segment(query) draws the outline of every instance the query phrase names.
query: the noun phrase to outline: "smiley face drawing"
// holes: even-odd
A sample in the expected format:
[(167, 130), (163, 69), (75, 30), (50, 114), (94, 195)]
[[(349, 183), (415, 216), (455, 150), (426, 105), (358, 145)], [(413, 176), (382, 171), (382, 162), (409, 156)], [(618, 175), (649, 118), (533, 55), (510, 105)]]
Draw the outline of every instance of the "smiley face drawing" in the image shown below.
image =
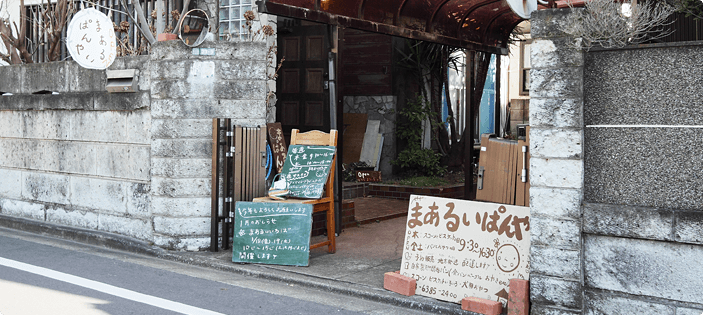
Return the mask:
[(497, 250), (496, 255), (496, 260), (497, 264), (501, 271), (506, 272), (511, 272), (515, 270), (519, 266), (520, 262), (520, 258), (519, 253), (517, 249), (514, 245), (510, 244), (504, 244)]

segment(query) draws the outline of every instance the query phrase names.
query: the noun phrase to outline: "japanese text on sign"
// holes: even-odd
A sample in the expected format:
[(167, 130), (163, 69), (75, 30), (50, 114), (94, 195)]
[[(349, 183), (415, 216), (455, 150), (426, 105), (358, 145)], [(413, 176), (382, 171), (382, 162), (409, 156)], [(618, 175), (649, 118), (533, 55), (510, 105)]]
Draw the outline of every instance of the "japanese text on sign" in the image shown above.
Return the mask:
[(116, 38), (112, 22), (109, 18), (99, 11), (92, 8), (88, 8), (80, 11), (74, 15), (68, 27), (66, 43), (67, 48), (73, 60), (83, 67), (91, 69), (106, 69), (112, 64), (116, 57)]
[(529, 208), (506, 205), (412, 195), (410, 200), (401, 271), (403, 275), (414, 278), (417, 282), (418, 294), (458, 303), (465, 297), (477, 297), (507, 303), (508, 281), (513, 278), (529, 279)]
[(308, 266), (310, 237), (312, 222), (312, 205), (306, 204), (294, 204), (247, 202), (237, 202), (234, 226), (232, 262), (240, 262), (272, 264)]

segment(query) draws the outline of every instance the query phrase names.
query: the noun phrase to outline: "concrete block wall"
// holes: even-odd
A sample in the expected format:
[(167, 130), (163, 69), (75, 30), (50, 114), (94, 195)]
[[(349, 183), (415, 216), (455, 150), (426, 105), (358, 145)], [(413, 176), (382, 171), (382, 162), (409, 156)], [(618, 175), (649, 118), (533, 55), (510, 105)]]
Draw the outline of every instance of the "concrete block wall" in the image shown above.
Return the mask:
[(138, 93), (106, 93), (105, 88), (105, 71), (87, 70), (72, 62), (62, 62), (0, 67), (0, 100), (0, 214), (131, 236), (169, 249), (198, 250), (209, 246), (212, 142), (212, 118), (232, 118), (235, 125), (258, 126), (266, 123), (267, 67), (266, 54), (269, 48), (265, 42), (208, 42), (199, 47), (214, 49), (215, 55), (199, 55), (178, 40), (153, 44), (150, 56), (118, 58), (111, 69), (138, 69)]
[(258, 126), (266, 123), (266, 54), (269, 46), (261, 42), (207, 42), (199, 47), (214, 49), (215, 56), (194, 55), (192, 50), (178, 41), (159, 42), (152, 47), (150, 67), (152, 75), (151, 96), (152, 101), (151, 114), (152, 119), (151, 140), (152, 188), (151, 192), (154, 232), (154, 243), (158, 246), (175, 249), (197, 250), (209, 247), (212, 141), (212, 118), (232, 118), (235, 125)]
[(587, 300), (585, 311), (595, 313), (611, 313), (625, 306), (640, 314), (703, 314), (703, 263), (703, 179), (700, 175), (703, 164), (703, 109), (701, 102), (703, 83), (698, 78), (703, 70), (703, 46), (699, 43), (682, 43), (678, 45), (653, 45), (621, 50), (593, 50), (586, 55), (584, 73), (585, 179), (583, 223), (584, 235), (584, 271)]
[(62, 62), (0, 67), (0, 90), (8, 94), (0, 97), (0, 201), (0, 214), (116, 233), (149, 240), (152, 236), (150, 196), (150, 132), (151, 120), (149, 112), (148, 69), (143, 66), (148, 57), (119, 58), (112, 69), (137, 68), (140, 79), (139, 92), (108, 95), (104, 92), (105, 72), (85, 69), (72, 62)]
[(649, 45), (613, 50), (593, 50), (583, 53), (570, 49), (568, 43), (574, 40), (561, 31), (572, 10), (568, 9), (539, 10), (532, 15), (532, 85), (530, 106), (531, 138), (531, 290), (532, 314), (703, 314), (703, 268), (703, 220), (701, 164), (703, 152), (703, 108), (700, 103), (703, 84), (698, 78), (703, 70), (703, 46), (699, 43)]

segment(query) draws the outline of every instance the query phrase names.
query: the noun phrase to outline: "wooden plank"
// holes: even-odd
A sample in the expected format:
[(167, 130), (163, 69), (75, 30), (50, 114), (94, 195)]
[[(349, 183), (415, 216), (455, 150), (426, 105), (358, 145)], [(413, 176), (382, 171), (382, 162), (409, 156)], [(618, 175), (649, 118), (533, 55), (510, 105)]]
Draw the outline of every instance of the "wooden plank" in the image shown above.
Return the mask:
[(219, 201), (219, 168), (220, 136), (219, 127), (220, 119), (214, 118), (212, 122), (212, 150), (211, 173), (211, 230), (210, 235), (211, 237), (210, 250), (214, 252), (218, 250)]
[(269, 141), (273, 157), (272, 157), (275, 167), (276, 173), (280, 173), (287, 153), (287, 146), (283, 134), (281, 123), (277, 122), (278, 123), (271, 123), (267, 124), (268, 136)]
[[(246, 202), (240, 201), (235, 204), (238, 220), (234, 225), (232, 262), (254, 263), (301, 266), (307, 266), (309, 262), (310, 239), (312, 227), (312, 205), (306, 204)], [(265, 231), (252, 237), (253, 231)], [(260, 244), (269, 244), (264, 247)]]
[(247, 128), (247, 140), (248, 150), (249, 160), (248, 158), (249, 176), (248, 180), (249, 184), (249, 198), (246, 200), (253, 200), (254, 196), (256, 173), (256, 154), (255, 137), (252, 128)]
[(391, 74), (358, 74), (354, 75), (346, 74), (342, 76), (345, 81), (343, 82), (353, 85), (390, 85), (392, 80)]
[(526, 126), (526, 144), (528, 148), (526, 164), (527, 172), (527, 180), (525, 186), (525, 206), (529, 207), (530, 205), (530, 186), (531, 188), (530, 180), (531, 176), (530, 161), (531, 156), (530, 147), (530, 126)]
[(487, 167), (489, 143), (488, 140), (489, 138), (487, 134), (481, 135), (481, 147), (479, 155), (479, 164), (478, 162), (479, 170), (476, 171), (478, 173), (482, 166), (484, 170), (483, 176), (478, 179), (482, 181), (481, 182), (482, 189), (478, 189), (478, 184), (476, 191), (476, 200), (487, 201), (488, 196), (487, 181)]
[(516, 182), (515, 205), (520, 206), (525, 206), (525, 189), (526, 183), (523, 183), (521, 179), (521, 174), (524, 160), (523, 155), (522, 148), (525, 144), (525, 141), (521, 140), (518, 140), (518, 151), (516, 175)]
[(244, 173), (242, 161), (243, 156), (242, 135), (243, 131), (241, 126), (236, 126), (234, 134), (234, 145), (235, 149), (234, 158), (234, 196), (236, 201), (243, 201), (242, 178), (242, 174)]
[(365, 74), (384, 74), (389, 73), (393, 70), (385, 64), (374, 64), (366, 63), (364, 64), (355, 65), (352, 67), (348, 67), (343, 75), (347, 75), (354, 74), (352, 75)]
[(266, 145), (266, 126), (260, 126), (258, 132), (259, 130), (259, 151), (260, 159), (264, 159), (260, 165), (260, 173), (258, 183), (258, 189), (257, 193), (255, 197), (258, 197), (266, 195), (266, 174), (267, 176), (265, 163)]
[(510, 159), (511, 163), (511, 167), (510, 169), (511, 173), (509, 177), (510, 182), (509, 195), (508, 194), (509, 200), (508, 204), (515, 205), (516, 184), (517, 164), (518, 152), (519, 150), (517, 142), (511, 142), (511, 154)]
[(374, 150), (376, 146), (378, 140), (380, 125), (380, 120), (369, 120), (367, 124), (366, 132), (365, 133), (360, 156), (359, 161), (364, 162), (370, 166), (375, 166), (374, 162), (376, 158), (377, 154)]
[(391, 94), (392, 90), (390, 86), (345, 86), (344, 91), (345, 95), (354, 96), (358, 95), (362, 96), (367, 95), (387, 95)]
[(368, 119), (368, 114), (344, 113), (343, 116), (345, 126), (343, 132), (343, 153), (342, 162), (348, 164), (359, 162), (361, 153), (364, 136), (366, 130)]

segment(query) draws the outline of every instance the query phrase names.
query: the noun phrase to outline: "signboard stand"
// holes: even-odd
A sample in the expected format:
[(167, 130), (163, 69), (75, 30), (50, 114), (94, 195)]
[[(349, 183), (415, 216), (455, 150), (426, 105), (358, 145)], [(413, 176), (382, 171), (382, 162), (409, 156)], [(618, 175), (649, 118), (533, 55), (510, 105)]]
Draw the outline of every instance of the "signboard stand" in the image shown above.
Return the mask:
[(401, 268), (401, 274), (417, 280), (417, 294), (459, 304), (464, 297), (475, 297), (500, 302), (506, 307), (507, 302), (510, 279), (520, 279), (529, 280), (529, 244), (530, 240), (529, 207), (524, 207), (423, 196), (411, 195), (409, 209)]
[(312, 226), (312, 204), (286, 203), (241, 202), (236, 202), (236, 221), (234, 225), (232, 262), (304, 266), (308, 266), (309, 262), (310, 239)]

